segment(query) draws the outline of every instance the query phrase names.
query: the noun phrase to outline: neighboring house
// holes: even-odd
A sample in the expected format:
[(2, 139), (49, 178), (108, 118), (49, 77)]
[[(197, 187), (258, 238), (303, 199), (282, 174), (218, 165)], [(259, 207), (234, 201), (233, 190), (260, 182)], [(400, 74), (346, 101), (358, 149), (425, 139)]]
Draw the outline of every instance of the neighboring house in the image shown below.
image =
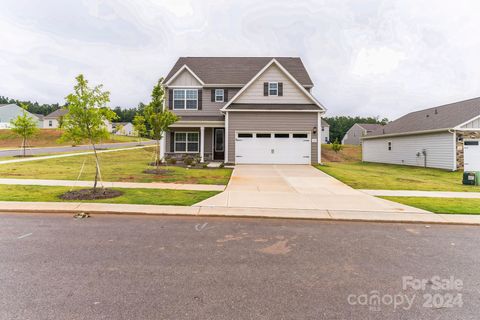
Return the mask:
[(59, 128), (63, 117), (68, 111), (67, 109), (61, 108), (60, 108), (45, 116), (44, 115), (43, 122), (43, 128), (53, 129), (58, 128)]
[[(11, 126), (10, 121), (13, 120), (19, 116), (23, 115), (24, 109), (19, 106), (15, 104), (0, 104), (0, 129), (7, 129), (11, 128)], [(29, 116), (37, 120), (37, 126), (41, 128), (40, 121), (37, 116), (27, 111), (25, 111)]]
[(383, 125), (381, 124), (372, 124), (356, 123), (348, 130), (342, 140), (342, 144), (355, 145), (360, 145), (361, 143), (361, 139), (362, 137), (383, 127)]
[(330, 126), (323, 118), (321, 121), (321, 131), (322, 129), (321, 136), (321, 142), (324, 143), (330, 143), (330, 132), (329, 130)]
[(162, 157), (165, 151), (168, 156), (181, 157), (186, 154), (199, 156), (201, 161), (214, 160), (240, 164), (302, 164), (319, 163), (321, 159), (321, 119), (326, 110), (310, 93), (313, 84), (300, 58), (242, 57), (181, 57), (176, 63), (163, 82), (167, 96), (165, 106), (181, 117), (179, 121), (172, 125), (162, 141)]
[(410, 113), (392, 122), (363, 138), (363, 161), (431, 167), (451, 170), (464, 169), (468, 171), (480, 171), (480, 98), (468, 100)]
[[(62, 119), (68, 112), (68, 110), (64, 108), (60, 108), (45, 116), (44, 115), (43, 122), (43, 128), (50, 129), (52, 129), (59, 128), (61, 124), (62, 120)], [(108, 132), (113, 132), (113, 128), (112, 124), (108, 121), (104, 121)]]
[(44, 115), (42, 114), (33, 114), (34, 116), (38, 118), (38, 128), (43, 128), (44, 122), (43, 124)]
[(112, 124), (113, 128), (113, 132), (117, 135), (130, 136), (134, 136), (135, 134), (134, 128), (132, 123), (128, 122), (117, 122), (119, 123), (114, 123)]

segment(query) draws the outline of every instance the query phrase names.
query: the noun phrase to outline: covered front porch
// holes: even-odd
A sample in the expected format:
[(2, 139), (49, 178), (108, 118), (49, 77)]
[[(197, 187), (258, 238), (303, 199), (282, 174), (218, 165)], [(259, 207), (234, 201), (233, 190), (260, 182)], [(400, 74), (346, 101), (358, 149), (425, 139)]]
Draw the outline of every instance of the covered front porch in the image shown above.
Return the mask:
[(202, 163), (210, 161), (216, 161), (223, 162), (225, 158), (225, 134), (224, 121), (187, 121), (182, 119), (170, 127), (170, 131), (166, 132), (162, 141), (161, 158), (175, 158), (180, 160), (187, 156), (191, 156), (196, 158)]

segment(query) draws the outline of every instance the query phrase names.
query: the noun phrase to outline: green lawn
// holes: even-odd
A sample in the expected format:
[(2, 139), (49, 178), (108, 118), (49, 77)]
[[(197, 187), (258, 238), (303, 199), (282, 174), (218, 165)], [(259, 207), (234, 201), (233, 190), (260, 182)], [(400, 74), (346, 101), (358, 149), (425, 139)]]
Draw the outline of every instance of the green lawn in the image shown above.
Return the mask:
[[(99, 155), (102, 172), (102, 177), (104, 181), (126, 182), (161, 182), (182, 183), (205, 184), (215, 184), (224, 185), (228, 183), (232, 170), (230, 169), (190, 169), (170, 166), (167, 168), (170, 172), (157, 175), (143, 173), (143, 170), (154, 168), (147, 164), (153, 160), (153, 148), (139, 149), (124, 151), (101, 153)], [(76, 180), (83, 164), (85, 160), (84, 173), (80, 176), (80, 180), (93, 180), (95, 171), (95, 164), (93, 155), (85, 155), (71, 157), (41, 160), (21, 163), (4, 164), (0, 166), (0, 178), (7, 178), (57, 179), (68, 180)]]
[(318, 165), (317, 168), (347, 184), (357, 189), (375, 189), (398, 190), (446, 191), (463, 191), (480, 192), (480, 186), (468, 186), (462, 185), (462, 172), (453, 172), (444, 170), (418, 167), (383, 164), (355, 162), (328, 162), (325, 166)]
[(18, 201), (41, 202), (79, 202), (102, 203), (133, 204), (170, 205), (189, 206), (220, 193), (215, 191), (193, 191), (179, 190), (157, 189), (120, 189), (124, 194), (116, 198), (99, 200), (77, 201), (79, 200), (72, 201), (64, 200), (59, 198), (60, 195), (72, 189), (68, 187), (35, 186), (5, 185), (0, 185), (0, 201)]
[(437, 213), (456, 214), (480, 214), (480, 199), (447, 198), (439, 198), (417, 197), (381, 197), (381, 198), (392, 201), (415, 207), (429, 211)]

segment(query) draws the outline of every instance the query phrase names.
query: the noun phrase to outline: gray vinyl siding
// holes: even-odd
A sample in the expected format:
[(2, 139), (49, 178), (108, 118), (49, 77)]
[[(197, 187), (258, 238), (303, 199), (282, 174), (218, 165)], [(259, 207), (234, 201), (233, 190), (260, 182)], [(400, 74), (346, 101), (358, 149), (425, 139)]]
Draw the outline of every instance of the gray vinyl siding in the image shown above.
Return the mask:
[[(424, 166), (425, 159), (422, 154), (422, 150), (426, 149), (427, 155), (427, 167), (451, 170), (455, 170), (455, 146), (453, 134), (448, 132), (442, 132), (438, 133), (423, 134), (404, 136), (390, 137), (386, 137), (375, 139), (364, 139), (362, 146), (363, 161), (368, 162), (395, 164), (417, 166)], [(392, 150), (388, 151), (388, 142), (392, 141)], [(416, 155), (420, 152), (420, 156)]]
[(358, 125), (356, 124), (355, 124), (348, 130), (342, 140), (342, 144), (353, 145), (360, 145), (361, 143), (361, 137), (365, 135), (366, 134), (366, 130)]
[[(228, 162), (235, 162), (235, 131), (250, 130), (253, 132), (260, 131), (301, 131), (310, 132), (312, 139), (318, 139), (318, 133), (322, 131), (318, 127), (317, 134), (313, 134), (312, 129), (318, 126), (318, 113), (310, 113), (268, 112), (229, 112), (228, 119)], [(317, 142), (311, 142), (311, 159), (314, 164), (318, 163)]]
[(462, 128), (471, 129), (473, 128), (474, 129), (480, 128), (480, 118), (477, 119), (472, 121), (468, 123), (463, 126), (462, 127)]
[[(211, 90), (215, 88), (203, 88), (202, 91), (202, 110), (170, 110), (180, 116), (193, 116), (197, 115), (208, 116), (217, 116), (221, 115), (220, 109), (227, 103), (225, 102), (211, 102)], [(237, 94), (240, 89), (238, 88), (228, 88), (228, 100), (231, 100), (233, 96)], [(167, 88), (166, 92), (166, 96), (165, 100), (168, 108), (169, 97), (168, 96), (169, 92)]]

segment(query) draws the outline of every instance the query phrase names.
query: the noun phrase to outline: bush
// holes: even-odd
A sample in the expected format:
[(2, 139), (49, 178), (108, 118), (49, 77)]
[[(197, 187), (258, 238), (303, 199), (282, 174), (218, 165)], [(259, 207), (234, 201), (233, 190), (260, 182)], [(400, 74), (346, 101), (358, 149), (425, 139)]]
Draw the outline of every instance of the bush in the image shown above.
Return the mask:
[(223, 163), (221, 163), (219, 167), (220, 168), (224, 168), (225, 164)]
[(185, 165), (190, 166), (195, 162), (193, 157), (189, 156), (185, 156), (187, 157), (184, 157), (183, 161)]
[(173, 157), (170, 157), (166, 159), (167, 164), (171, 165), (175, 165), (177, 163), (177, 159)]
[(332, 150), (336, 153), (337, 153), (343, 149), (343, 146), (339, 143), (338, 139), (334, 139), (336, 140), (332, 143)]

